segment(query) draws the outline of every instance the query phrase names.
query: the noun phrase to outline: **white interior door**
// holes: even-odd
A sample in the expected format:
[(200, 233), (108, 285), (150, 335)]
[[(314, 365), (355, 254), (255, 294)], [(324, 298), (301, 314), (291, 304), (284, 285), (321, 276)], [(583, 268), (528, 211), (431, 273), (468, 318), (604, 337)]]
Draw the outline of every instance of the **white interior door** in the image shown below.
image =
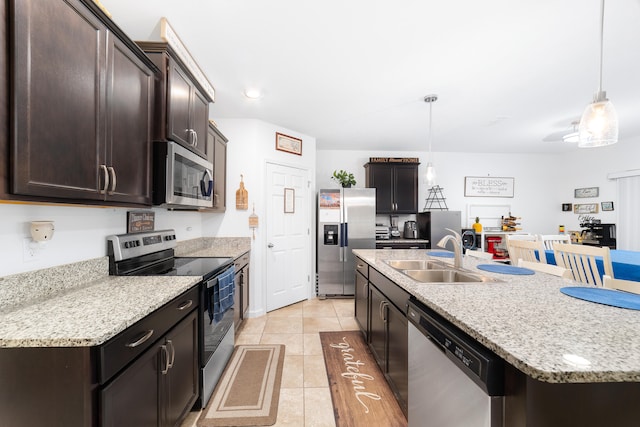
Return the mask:
[(266, 189), (267, 193), (266, 244), (267, 311), (271, 311), (308, 298), (312, 275), (310, 268), (311, 250), (310, 237), (311, 219), (309, 205), (308, 170), (270, 163), (267, 163)]

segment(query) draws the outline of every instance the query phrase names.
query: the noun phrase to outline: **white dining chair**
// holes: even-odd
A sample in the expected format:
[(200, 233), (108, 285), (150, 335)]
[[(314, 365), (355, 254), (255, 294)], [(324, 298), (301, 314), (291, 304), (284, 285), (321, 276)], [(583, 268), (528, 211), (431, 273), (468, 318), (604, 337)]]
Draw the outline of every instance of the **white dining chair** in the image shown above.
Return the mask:
[(489, 260), (493, 258), (493, 254), (488, 252), (486, 252), (479, 250), (470, 250), (470, 249), (465, 252), (466, 255), (476, 258), (482, 259)]
[(542, 240), (545, 249), (552, 250), (555, 243), (572, 244), (570, 235), (544, 235), (540, 234), (542, 235), (538, 235), (538, 240)]
[(607, 275), (603, 275), (603, 287), (611, 289), (619, 290), (636, 294), (640, 294), (640, 282), (620, 279), (616, 279)]
[(598, 257), (602, 258), (604, 274), (614, 278), (613, 269), (609, 247), (600, 247), (572, 244), (555, 243), (554, 248), (555, 261), (558, 266), (570, 269), (574, 280), (600, 287), (604, 285), (597, 266), (596, 259)]
[(519, 259), (530, 262), (536, 262), (546, 264), (546, 258), (544, 246), (538, 241), (519, 240), (509, 239), (507, 242), (507, 247), (510, 259), (513, 265), (517, 264)]
[(570, 279), (572, 278), (572, 274), (571, 270), (561, 267), (554, 265), (538, 262), (526, 261), (520, 258), (517, 265), (520, 267), (527, 268), (533, 270), (550, 274), (560, 277)]

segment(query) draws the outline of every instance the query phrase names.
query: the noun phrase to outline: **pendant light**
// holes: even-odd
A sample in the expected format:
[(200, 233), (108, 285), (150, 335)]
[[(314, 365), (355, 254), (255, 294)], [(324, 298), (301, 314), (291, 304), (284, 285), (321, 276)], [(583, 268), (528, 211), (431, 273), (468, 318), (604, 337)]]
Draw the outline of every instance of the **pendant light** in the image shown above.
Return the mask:
[(612, 104), (606, 97), (606, 92), (602, 90), (603, 47), (604, 15), (604, 0), (602, 0), (601, 6), (600, 47), (600, 68), (598, 92), (595, 93), (593, 102), (586, 107), (579, 124), (579, 138), (578, 147), (584, 148), (605, 146), (618, 143), (618, 117), (615, 109)]
[(426, 171), (425, 179), (426, 185), (430, 188), (434, 186), (436, 182), (436, 172), (432, 162), (432, 106), (434, 102), (438, 100), (438, 96), (434, 94), (423, 97), (425, 102), (429, 103), (429, 132), (428, 137), (429, 141), (428, 148), (429, 154)]

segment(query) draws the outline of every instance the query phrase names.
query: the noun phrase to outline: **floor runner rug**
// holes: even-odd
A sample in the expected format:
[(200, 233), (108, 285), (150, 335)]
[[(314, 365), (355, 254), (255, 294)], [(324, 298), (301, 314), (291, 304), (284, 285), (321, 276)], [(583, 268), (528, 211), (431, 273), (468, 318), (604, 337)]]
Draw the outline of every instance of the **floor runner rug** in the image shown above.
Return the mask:
[(373, 426), (398, 427), (407, 427), (407, 420), (394, 395), (375, 361), (359, 331), (345, 331), (341, 332), (320, 332), (320, 336), (334, 409), (336, 427), (369, 427)]
[(237, 345), (220, 379), (212, 396), (197, 422), (197, 427), (222, 426), (267, 426), (272, 425), (276, 422), (285, 351), (285, 345)]

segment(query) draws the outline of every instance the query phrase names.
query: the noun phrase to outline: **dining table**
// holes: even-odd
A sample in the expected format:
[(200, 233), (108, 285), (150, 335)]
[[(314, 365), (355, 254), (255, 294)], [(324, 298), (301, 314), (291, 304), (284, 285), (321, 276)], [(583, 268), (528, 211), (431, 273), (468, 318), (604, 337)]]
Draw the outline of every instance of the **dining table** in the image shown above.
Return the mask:
[[(611, 250), (610, 252), (613, 269), (614, 278), (635, 281), (640, 281), (640, 252), (624, 250)], [(553, 250), (545, 250), (546, 259), (548, 264), (556, 265), (555, 256)], [(603, 262), (601, 257), (596, 257), (596, 263), (601, 276), (604, 274)]]

